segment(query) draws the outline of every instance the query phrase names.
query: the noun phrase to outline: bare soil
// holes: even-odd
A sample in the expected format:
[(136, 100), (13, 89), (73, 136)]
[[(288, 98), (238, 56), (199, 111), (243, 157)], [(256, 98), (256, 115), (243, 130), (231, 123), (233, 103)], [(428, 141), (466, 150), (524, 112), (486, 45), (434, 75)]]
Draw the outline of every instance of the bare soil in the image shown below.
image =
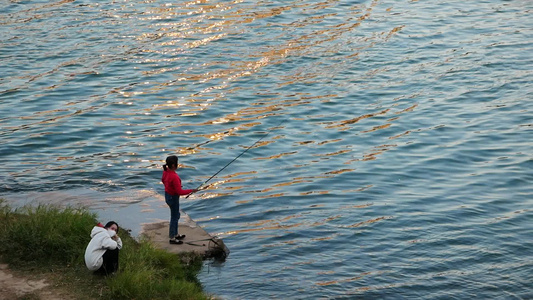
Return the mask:
[(6, 264), (0, 264), (0, 300), (27, 299), (54, 300), (67, 299), (68, 295), (63, 291), (58, 290), (51, 285), (46, 278), (33, 278), (36, 276), (26, 276), (17, 272), (10, 270)]

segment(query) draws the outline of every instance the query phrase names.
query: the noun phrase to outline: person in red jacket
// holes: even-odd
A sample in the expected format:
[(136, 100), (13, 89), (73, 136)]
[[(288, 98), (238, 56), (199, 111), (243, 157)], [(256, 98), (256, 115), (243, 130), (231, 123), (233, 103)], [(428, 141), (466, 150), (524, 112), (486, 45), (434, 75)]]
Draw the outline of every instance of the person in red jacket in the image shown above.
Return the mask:
[(171, 214), (170, 218), (169, 233), (169, 244), (182, 244), (182, 240), (186, 235), (178, 235), (178, 221), (180, 217), (179, 200), (179, 195), (186, 195), (198, 191), (195, 189), (182, 189), (181, 180), (176, 171), (178, 164), (178, 157), (173, 155), (166, 158), (166, 163), (163, 167), (164, 171), (162, 177), (162, 181), (165, 187), (165, 200), (170, 209)]

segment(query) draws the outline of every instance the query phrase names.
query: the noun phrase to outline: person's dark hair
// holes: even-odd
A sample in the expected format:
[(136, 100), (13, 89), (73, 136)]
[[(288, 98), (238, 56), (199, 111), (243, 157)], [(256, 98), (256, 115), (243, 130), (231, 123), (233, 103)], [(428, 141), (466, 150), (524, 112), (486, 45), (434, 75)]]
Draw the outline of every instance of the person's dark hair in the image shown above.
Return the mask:
[(163, 168), (166, 172), (167, 168), (168, 167), (172, 167), (174, 165), (178, 166), (178, 157), (174, 155), (170, 156), (169, 155), (166, 159), (166, 163), (167, 164), (163, 165)]
[(118, 234), (119, 229), (119, 225), (114, 221), (110, 221), (103, 227), (106, 229), (107, 229), (113, 225), (116, 225), (117, 226), (117, 230), (116, 233)]

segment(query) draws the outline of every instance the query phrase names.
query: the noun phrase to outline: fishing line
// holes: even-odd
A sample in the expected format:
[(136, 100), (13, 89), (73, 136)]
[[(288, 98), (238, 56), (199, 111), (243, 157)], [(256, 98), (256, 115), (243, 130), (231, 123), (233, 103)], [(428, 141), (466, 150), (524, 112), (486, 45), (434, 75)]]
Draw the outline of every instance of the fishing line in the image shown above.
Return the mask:
[[(227, 167), (237, 160), (240, 157), (262, 140), (267, 136), (275, 129), (280, 126), (286, 121), (288, 120), (288, 117), (284, 119), (277, 125), (270, 130), (255, 142), (255, 143), (248, 147), (242, 152), (218, 171), (205, 181), (196, 188), (196, 190), (200, 190), (198, 189), (203, 186), (222, 171)], [(186, 199), (195, 192), (192, 192), (185, 197)]]

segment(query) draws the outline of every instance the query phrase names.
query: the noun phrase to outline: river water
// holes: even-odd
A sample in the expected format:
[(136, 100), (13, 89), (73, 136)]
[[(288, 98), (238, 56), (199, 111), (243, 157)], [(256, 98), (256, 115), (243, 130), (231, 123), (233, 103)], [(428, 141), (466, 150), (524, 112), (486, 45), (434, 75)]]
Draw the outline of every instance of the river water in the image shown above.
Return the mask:
[(390, 0), (372, 1), (296, 0), (98, 1), (80, 0), (46, 1), (0, 0), (0, 196), (15, 204), (45, 202), (89, 206), (105, 220), (112, 218), (137, 234), (141, 224), (167, 219), (169, 213), (162, 197), (161, 167), (167, 155), (178, 154), (184, 188), (195, 188), (252, 145), (250, 149), (204, 186), (205, 190), (181, 201), (181, 208), (209, 232), (222, 237), (232, 253), (224, 263), (206, 263), (200, 277), (206, 291), (224, 299), (300, 299), (315, 298), (356, 299), (533, 299), (533, 205), (532, 139), (533, 1), (442, 1)]

